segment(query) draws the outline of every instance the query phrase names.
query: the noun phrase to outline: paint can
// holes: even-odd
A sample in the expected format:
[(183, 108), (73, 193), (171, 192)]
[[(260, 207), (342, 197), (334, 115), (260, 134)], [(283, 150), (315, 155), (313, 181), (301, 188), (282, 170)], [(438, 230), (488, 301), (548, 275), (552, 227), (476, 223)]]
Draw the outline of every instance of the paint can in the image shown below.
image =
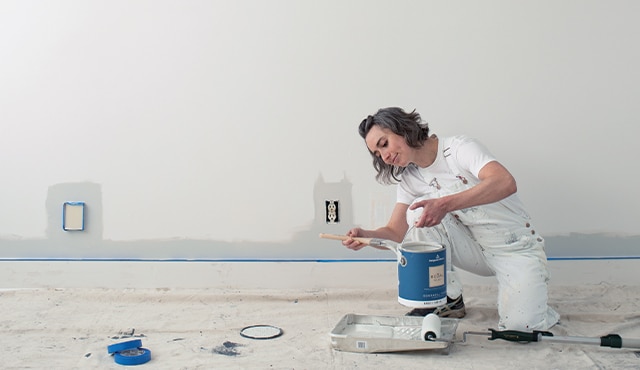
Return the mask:
[(446, 249), (441, 245), (433, 243), (412, 241), (401, 244), (398, 250), (398, 302), (404, 306), (416, 308), (431, 308), (441, 306), (447, 302), (446, 285)]

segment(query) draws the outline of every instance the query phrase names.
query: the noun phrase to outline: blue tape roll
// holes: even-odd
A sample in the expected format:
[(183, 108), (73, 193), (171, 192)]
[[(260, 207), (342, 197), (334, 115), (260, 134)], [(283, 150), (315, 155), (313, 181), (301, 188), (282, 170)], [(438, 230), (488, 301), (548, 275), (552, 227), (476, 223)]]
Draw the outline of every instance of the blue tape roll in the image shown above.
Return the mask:
[(151, 360), (151, 351), (145, 348), (138, 348), (136, 349), (131, 349), (114, 353), (114, 359), (117, 364), (124, 365), (136, 365), (143, 364)]
[(109, 354), (113, 354), (114, 353), (131, 349), (136, 349), (142, 346), (142, 341), (139, 339), (135, 339), (137, 340), (132, 340), (115, 344), (109, 345), (107, 349)]

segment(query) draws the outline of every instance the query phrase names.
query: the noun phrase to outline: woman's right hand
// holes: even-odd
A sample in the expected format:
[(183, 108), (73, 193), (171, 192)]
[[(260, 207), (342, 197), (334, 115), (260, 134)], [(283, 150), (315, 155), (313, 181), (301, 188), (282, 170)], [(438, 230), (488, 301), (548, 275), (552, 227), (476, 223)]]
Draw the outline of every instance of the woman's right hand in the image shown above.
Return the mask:
[(342, 241), (342, 244), (349, 249), (356, 251), (357, 251), (363, 248), (367, 245), (351, 238), (354, 237), (363, 237), (364, 231), (363, 229), (357, 227), (350, 230), (345, 234), (351, 239), (349, 239)]
[[(389, 221), (386, 226), (372, 230), (367, 230), (357, 227), (353, 228), (346, 233), (346, 235), (349, 239), (342, 241), (342, 244), (346, 247), (352, 250), (357, 251), (368, 245), (351, 238), (376, 238), (401, 242), (408, 228), (406, 217), (406, 213), (409, 206), (408, 204), (396, 203)], [(374, 248), (383, 249), (388, 249), (385, 247), (373, 246)]]

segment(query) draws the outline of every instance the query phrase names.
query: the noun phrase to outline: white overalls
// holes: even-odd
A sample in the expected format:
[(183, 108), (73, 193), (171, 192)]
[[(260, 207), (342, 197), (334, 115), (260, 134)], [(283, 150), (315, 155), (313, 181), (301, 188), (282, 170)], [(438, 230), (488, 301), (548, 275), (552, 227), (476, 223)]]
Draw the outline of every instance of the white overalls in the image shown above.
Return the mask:
[[(544, 251), (544, 239), (537, 235), (526, 214), (508, 208), (508, 205), (499, 202), (457, 211), (448, 214), (439, 225), (429, 228), (411, 228), (404, 240), (427, 241), (439, 243), (447, 248), (447, 295), (451, 298), (455, 298), (462, 294), (462, 285), (457, 276), (453, 266), (481, 276), (496, 276), (499, 290), (498, 296), (499, 329), (530, 331), (535, 330), (547, 330), (558, 322), (559, 314), (547, 305), (548, 295), (547, 284), (548, 276), (546, 255)], [(432, 190), (428, 195), (415, 199), (436, 198), (466, 190), (478, 183), (478, 179), (467, 171), (461, 171), (453, 160), (444, 155), (449, 148), (444, 146), (441, 138), (438, 155), (443, 157), (440, 166), (446, 165), (453, 176), (450, 181), (434, 179), (424, 179)], [(420, 208), (407, 212), (407, 222), (411, 227), (424, 209)]]

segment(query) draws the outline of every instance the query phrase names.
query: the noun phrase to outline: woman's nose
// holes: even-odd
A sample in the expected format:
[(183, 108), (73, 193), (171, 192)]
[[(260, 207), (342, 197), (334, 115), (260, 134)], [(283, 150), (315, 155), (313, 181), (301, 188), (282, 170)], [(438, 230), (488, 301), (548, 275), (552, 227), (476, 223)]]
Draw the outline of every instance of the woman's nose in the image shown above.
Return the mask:
[(391, 153), (387, 150), (383, 150), (381, 154), (384, 162), (387, 163), (389, 162), (391, 155)]

